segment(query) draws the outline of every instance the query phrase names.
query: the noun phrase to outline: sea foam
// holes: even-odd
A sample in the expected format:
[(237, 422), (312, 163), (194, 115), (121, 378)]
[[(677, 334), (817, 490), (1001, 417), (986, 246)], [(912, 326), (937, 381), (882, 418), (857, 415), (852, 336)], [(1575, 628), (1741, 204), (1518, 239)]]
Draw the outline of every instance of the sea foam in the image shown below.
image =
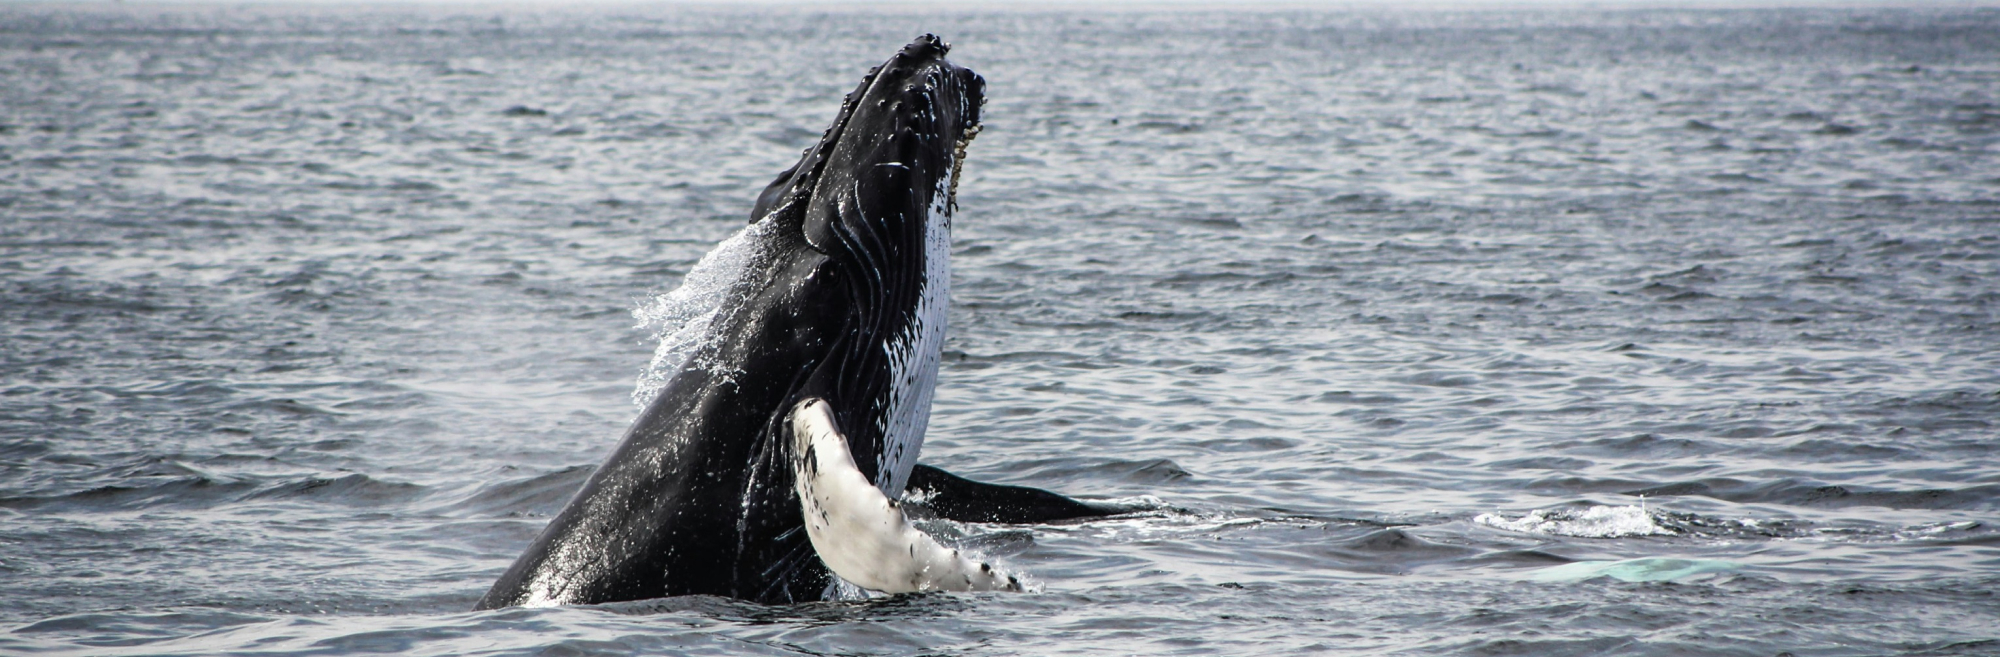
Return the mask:
[(1610, 538), (1659, 535), (1676, 535), (1675, 531), (1659, 523), (1658, 519), (1642, 506), (1602, 506), (1594, 505), (1580, 510), (1564, 509), (1538, 509), (1518, 518), (1509, 518), (1499, 514), (1482, 514), (1474, 518), (1474, 522), (1509, 531), (1589, 538)]

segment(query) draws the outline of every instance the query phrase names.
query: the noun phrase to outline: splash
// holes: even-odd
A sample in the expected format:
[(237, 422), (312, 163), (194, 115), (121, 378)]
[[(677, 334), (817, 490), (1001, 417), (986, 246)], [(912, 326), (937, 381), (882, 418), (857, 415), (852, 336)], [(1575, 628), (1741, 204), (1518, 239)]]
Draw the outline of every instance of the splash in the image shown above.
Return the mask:
[(1614, 538), (1635, 536), (1676, 535), (1675, 531), (1661, 524), (1656, 517), (1642, 506), (1601, 506), (1593, 505), (1580, 511), (1565, 509), (1538, 509), (1518, 518), (1511, 519), (1498, 514), (1482, 514), (1474, 518), (1474, 522), (1509, 531), (1588, 538)]
[(675, 374), (689, 367), (703, 367), (726, 376), (728, 365), (697, 358), (716, 337), (715, 326), (742, 306), (731, 302), (730, 291), (768, 257), (767, 236), (775, 222), (761, 221), (747, 226), (706, 254), (688, 273), (680, 286), (668, 293), (657, 295), (633, 310), (638, 329), (649, 330), (658, 343), (653, 359), (639, 375), (632, 397), (633, 403), (643, 410)]

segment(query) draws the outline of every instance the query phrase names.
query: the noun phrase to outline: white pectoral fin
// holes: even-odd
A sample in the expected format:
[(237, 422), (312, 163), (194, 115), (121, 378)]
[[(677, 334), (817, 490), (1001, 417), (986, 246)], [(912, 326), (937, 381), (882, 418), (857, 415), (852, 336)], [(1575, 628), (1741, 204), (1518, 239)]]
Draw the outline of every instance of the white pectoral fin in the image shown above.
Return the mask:
[(827, 402), (813, 397), (794, 406), (789, 421), (793, 435), (795, 483), (810, 540), (821, 560), (840, 578), (867, 589), (887, 593), (937, 591), (1023, 590), (1019, 580), (986, 564), (965, 558), (958, 550), (945, 547), (909, 523), (899, 503), (888, 498), (858, 470)]

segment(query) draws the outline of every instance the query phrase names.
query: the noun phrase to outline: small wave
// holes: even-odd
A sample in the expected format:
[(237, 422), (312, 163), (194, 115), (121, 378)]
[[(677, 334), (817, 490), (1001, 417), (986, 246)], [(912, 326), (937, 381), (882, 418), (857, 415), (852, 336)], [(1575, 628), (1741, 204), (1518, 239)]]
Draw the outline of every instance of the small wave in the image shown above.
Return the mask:
[(486, 485), (455, 505), (459, 510), (481, 515), (514, 515), (547, 516), (559, 512), (562, 506), (595, 470), (594, 466), (577, 465), (544, 474)]
[(1647, 557), (1614, 561), (1582, 561), (1537, 570), (1528, 574), (1527, 579), (1539, 582), (1575, 582), (1607, 577), (1629, 582), (1646, 582), (1669, 581), (1734, 570), (1742, 567), (1737, 563), (1719, 560)]
[[(1168, 505), (1151, 496), (1138, 496), (1107, 501), (1112, 504), (1129, 504), (1136, 507), (1118, 515), (1043, 525), (1035, 528), (1036, 535), (1057, 535), (1080, 536), (1107, 543), (1129, 543), (1199, 536), (1215, 537), (1227, 532), (1255, 531), (1267, 529), (1301, 529), (1322, 533), (1331, 529), (1352, 530), (1357, 528), (1368, 531), (1396, 527), (1383, 522), (1363, 519), (1337, 519), (1297, 516), (1246, 517), (1224, 512), (1205, 511)], [(1105, 500), (1090, 500), (1103, 505)]]
[(265, 617), (220, 609), (186, 608), (159, 612), (80, 613), (53, 617), (19, 626), (10, 631), (15, 634), (83, 635), (87, 642), (94, 638), (97, 645), (141, 645), (151, 640), (263, 622)]
[(232, 500), (253, 489), (253, 484), (237, 481), (221, 481), (196, 475), (168, 478), (156, 478), (142, 485), (116, 484), (99, 486), (80, 491), (45, 495), (25, 495), (0, 497), (0, 508), (46, 511), (133, 509), (167, 506), (205, 506)]
[(1967, 531), (1981, 527), (1982, 523), (1975, 521), (1958, 521), (1952, 522), (1934, 523), (1909, 527), (1895, 533), (1897, 537), (1907, 540), (1916, 540), (1929, 539), (1949, 532), (1962, 531)]
[(2000, 542), (2000, 535), (1990, 531), (1979, 531), (1987, 527), (1979, 521), (1949, 521), (1897, 527), (1820, 527), (1801, 533), (1800, 539), (1823, 542), (1886, 543), (1920, 542), (1936, 545), (1984, 545)]
[[(1626, 494), (1646, 496), (1699, 496), (1739, 503), (1756, 503), (1828, 508), (1863, 507), (1870, 506), (1897, 509), (1984, 509), (1993, 507), (2000, 498), (2000, 485), (1986, 484), (1959, 489), (1939, 488), (1888, 490), (1856, 485), (1834, 485), (1811, 480), (1789, 479), (1762, 482), (1716, 477), (1701, 480), (1677, 482), (1621, 492)], [(1867, 455), (1866, 446), (1844, 445), (1832, 449), (1847, 450)], [(1898, 453), (1893, 448), (1873, 450), (1878, 453)]]
[(1539, 509), (1517, 518), (1508, 518), (1499, 514), (1481, 514), (1473, 519), (1476, 523), (1508, 531), (1587, 538), (1615, 538), (1639, 536), (1666, 536), (1677, 535), (1676, 531), (1663, 524), (1650, 512), (1642, 506), (1607, 506), (1593, 505), (1580, 510), (1558, 509)]
[(1977, 531), (1986, 526), (1976, 521), (1950, 521), (1907, 526), (1887, 526), (1879, 525), (1822, 527), (1808, 521), (1792, 519), (1730, 518), (1646, 508), (1642, 506), (1591, 506), (1586, 508), (1537, 510), (1516, 519), (1496, 514), (1483, 514), (1474, 518), (1475, 523), (1510, 531), (1588, 538), (1614, 538), (1634, 536), (1676, 536), (1700, 539), (1735, 541), (1787, 540), (1874, 542), (1918, 541), (1952, 543), (1962, 542), (1983, 543), (1993, 539), (1994, 534)]
[(278, 500), (307, 500), (359, 506), (383, 506), (420, 498), (427, 491), (427, 487), (412, 483), (385, 481), (357, 473), (335, 477), (315, 476), (278, 482), (247, 496), (247, 500), (267, 499)]
[(1107, 499), (1101, 500), (1086, 500), (1096, 504), (1120, 508), (1122, 513), (1130, 513), (1146, 511), (1152, 511), (1169, 510), (1173, 508), (1160, 498), (1153, 495), (1139, 495)]
[(1152, 485), (1164, 484), (1194, 477), (1194, 474), (1169, 459), (1126, 460), (1120, 459), (1089, 460), (1081, 459), (1060, 459), (1051, 466), (1039, 469), (1032, 474), (1039, 481), (1056, 482), (1078, 480), (1104, 481), (1109, 480)]
[(356, 473), (330, 477), (312, 475), (275, 478), (207, 473), (176, 462), (162, 462), (157, 471), (143, 471), (118, 482), (77, 491), (0, 497), (0, 507), (25, 510), (84, 511), (112, 509), (205, 508), (234, 503), (268, 500), (308, 501), (356, 506), (385, 506), (416, 499), (427, 493), (428, 488), (419, 484), (384, 481)]
[(1338, 541), (1332, 545), (1331, 552), (1355, 561), (1374, 561), (1391, 560), (1405, 564), (1420, 560), (1443, 560), (1455, 557), (1461, 557), (1476, 553), (1476, 549), (1430, 541), (1399, 528), (1391, 527), (1373, 531), (1354, 538)]

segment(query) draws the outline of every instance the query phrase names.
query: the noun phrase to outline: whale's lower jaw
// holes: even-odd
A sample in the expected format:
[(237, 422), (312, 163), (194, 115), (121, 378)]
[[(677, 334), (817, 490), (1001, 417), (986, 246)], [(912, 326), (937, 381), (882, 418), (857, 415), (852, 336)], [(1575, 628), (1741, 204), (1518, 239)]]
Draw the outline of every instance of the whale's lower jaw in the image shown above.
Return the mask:
[(788, 421), (792, 434), (794, 481), (809, 539), (820, 560), (840, 578), (868, 590), (891, 594), (936, 591), (1022, 591), (1020, 580), (987, 564), (966, 558), (959, 550), (947, 548), (909, 523), (900, 504), (884, 495), (856, 466), (827, 401), (812, 397), (795, 405)]

